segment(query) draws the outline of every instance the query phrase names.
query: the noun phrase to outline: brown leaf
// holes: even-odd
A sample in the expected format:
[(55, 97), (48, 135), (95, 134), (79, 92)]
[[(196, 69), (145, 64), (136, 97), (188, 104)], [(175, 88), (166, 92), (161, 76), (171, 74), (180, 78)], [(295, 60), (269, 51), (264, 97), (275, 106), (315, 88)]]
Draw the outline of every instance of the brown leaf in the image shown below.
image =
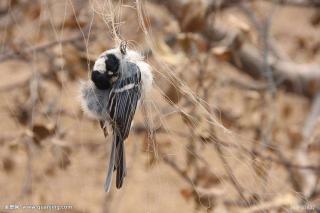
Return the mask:
[(287, 119), (292, 115), (293, 111), (292, 105), (288, 104), (285, 104), (282, 109), (281, 112), (281, 116), (282, 114), (283, 119)]
[(317, 9), (313, 15), (312, 14), (311, 20), (310, 20), (312, 25), (315, 26), (316, 26), (320, 25), (320, 13)]
[(14, 169), (15, 165), (14, 161), (9, 157), (4, 157), (6, 158), (3, 158), (2, 162), (3, 168), (6, 172), (10, 172)]
[(31, 118), (31, 113), (28, 107), (29, 106), (17, 104), (15, 109), (9, 111), (10, 116), (16, 119), (20, 124), (24, 126), (27, 125)]
[(165, 93), (165, 97), (169, 104), (173, 105), (178, 104), (178, 103), (180, 100), (182, 96), (182, 95), (179, 88), (176, 84), (174, 85), (175, 84), (170, 84), (170, 85), (166, 92)]
[(196, 179), (198, 183), (198, 185), (205, 186), (203, 187), (207, 188), (211, 186), (219, 184), (224, 177), (219, 177), (216, 175), (212, 173), (210, 173), (207, 167), (202, 167), (198, 170), (197, 174)]
[(230, 50), (229, 48), (224, 46), (219, 46), (221, 47), (216, 47), (211, 50), (215, 57), (222, 61), (228, 61), (230, 60), (232, 55)]
[(181, 28), (183, 32), (196, 32), (203, 31), (203, 30), (206, 26), (206, 8), (202, 1), (198, 0), (194, 0), (196, 1), (190, 1), (189, 3), (185, 4), (184, 8), (182, 10), (182, 16), (180, 22)]
[(193, 195), (193, 190), (192, 190), (188, 188), (184, 188), (186, 189), (182, 189), (181, 188), (180, 193), (182, 196), (183, 197), (188, 201)]
[(28, 16), (33, 20), (37, 19), (40, 15), (41, 13), (41, 6), (38, 4), (32, 4), (32, 5), (27, 12), (27, 16)]
[(78, 28), (83, 28), (86, 24), (86, 22), (78, 18), (77, 19), (77, 15), (75, 15), (70, 17), (64, 22), (63, 27), (69, 28), (80, 29)]
[(45, 170), (45, 173), (46, 175), (51, 177), (55, 175), (55, 167), (51, 165), (52, 166), (48, 166)]
[(289, 128), (287, 133), (290, 140), (290, 148), (293, 148), (291, 149), (297, 148), (300, 144), (302, 142), (303, 138), (301, 131), (301, 128), (297, 127), (296, 128), (292, 127), (290, 128)]
[(56, 129), (54, 125), (50, 124), (44, 125), (46, 124), (42, 124), (38, 123), (40, 124), (34, 124), (32, 128), (33, 135), (34, 137), (37, 141), (41, 141), (46, 138), (54, 134)]
[(320, 51), (320, 42), (319, 41), (317, 42), (313, 45), (311, 50), (313, 55), (315, 55), (319, 53)]

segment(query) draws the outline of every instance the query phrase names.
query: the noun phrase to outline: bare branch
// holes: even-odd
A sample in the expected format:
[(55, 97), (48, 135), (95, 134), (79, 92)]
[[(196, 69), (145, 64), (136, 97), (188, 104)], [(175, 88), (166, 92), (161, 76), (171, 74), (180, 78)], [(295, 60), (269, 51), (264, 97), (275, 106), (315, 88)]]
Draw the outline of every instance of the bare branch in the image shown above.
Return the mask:
[[(2, 62), (10, 59), (22, 57), (25, 55), (32, 53), (37, 53), (45, 51), (55, 46), (60, 44), (60, 45), (68, 43), (72, 43), (82, 39), (84, 39), (83, 35), (84, 34), (80, 33), (79, 34), (72, 37), (60, 40), (50, 42), (43, 44), (38, 45), (24, 49), (18, 52), (11, 52), (6, 54), (0, 55), (0, 62)], [(85, 34), (87, 34), (89, 32), (87, 29), (82, 32)]]
[(247, 202), (246, 198), (243, 193), (244, 191), (240, 184), (238, 182), (228, 162), (225, 158), (219, 143), (217, 143), (213, 142), (215, 148), (221, 161), (222, 161), (223, 165), (224, 168), (227, 173), (228, 176), (231, 181), (232, 184), (236, 190), (243, 201), (248, 203), (249, 205), (249, 202)]

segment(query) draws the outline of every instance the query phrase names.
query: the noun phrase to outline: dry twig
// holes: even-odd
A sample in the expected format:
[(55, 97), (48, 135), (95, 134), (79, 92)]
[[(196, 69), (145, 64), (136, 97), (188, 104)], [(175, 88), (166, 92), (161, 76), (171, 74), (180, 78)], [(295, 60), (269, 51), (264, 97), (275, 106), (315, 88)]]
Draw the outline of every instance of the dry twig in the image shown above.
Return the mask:
[(89, 30), (89, 28), (87, 28), (77, 35), (67, 38), (60, 40), (50, 42), (43, 44), (37, 45), (27, 48), (20, 50), (17, 52), (11, 52), (1, 55), (0, 56), (0, 62), (15, 58), (24, 57), (29, 54), (32, 53), (39, 53), (47, 50), (57, 45), (67, 44), (68, 43), (72, 43), (82, 39), (86, 39), (83, 37), (88, 34)]

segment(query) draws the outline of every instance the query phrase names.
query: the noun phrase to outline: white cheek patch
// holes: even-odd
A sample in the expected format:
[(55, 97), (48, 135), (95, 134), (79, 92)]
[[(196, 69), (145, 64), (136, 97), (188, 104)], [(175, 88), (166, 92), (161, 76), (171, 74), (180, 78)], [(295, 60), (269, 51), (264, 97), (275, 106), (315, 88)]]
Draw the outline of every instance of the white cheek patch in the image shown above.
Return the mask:
[(106, 71), (104, 58), (100, 58), (98, 59), (97, 59), (94, 65), (94, 66), (93, 70), (96, 71), (104, 72)]
[(108, 75), (113, 75), (113, 72), (112, 71), (108, 71)]

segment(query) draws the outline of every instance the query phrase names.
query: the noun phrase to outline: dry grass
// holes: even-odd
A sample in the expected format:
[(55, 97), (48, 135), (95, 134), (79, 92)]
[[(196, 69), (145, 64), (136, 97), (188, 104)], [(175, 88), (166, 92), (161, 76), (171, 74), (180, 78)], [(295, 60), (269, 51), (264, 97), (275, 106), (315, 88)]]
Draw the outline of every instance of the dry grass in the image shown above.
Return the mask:
[[(71, 1), (9, 0), (0, 2), (0, 99), (0, 212), (6, 212), (4, 206), (10, 204), (53, 204), (72, 205), (70, 212), (283, 212), (304, 212), (309, 208), (315, 210), (319, 204), (319, 145), (318, 102), (313, 100), (317, 97), (320, 81), (317, 76), (297, 81), (277, 74), (276, 62), (287, 62), (306, 65), (313, 64), (320, 65), (320, 38), (319, 11), (314, 9), (315, 5), (281, 6), (257, 0), (250, 4), (228, 1), (216, 7), (211, 7), (195, 0), (184, 5), (179, 1), (124, 1), (120, 3), (108, 1)], [(146, 112), (138, 111), (131, 134), (126, 142), (128, 173), (121, 191), (114, 188), (108, 196), (103, 188), (111, 139), (105, 139), (98, 123), (85, 117), (81, 111), (78, 98), (80, 80), (87, 79), (89, 70), (96, 57), (106, 49), (114, 47), (118, 39), (128, 40), (129, 47), (145, 53), (148, 61), (154, 69), (155, 83), (152, 94), (146, 102)], [(242, 48), (252, 46), (259, 52), (257, 56), (268, 76), (252, 74), (253, 66), (244, 63)], [(224, 31), (223, 39), (209, 31), (210, 27)]]

